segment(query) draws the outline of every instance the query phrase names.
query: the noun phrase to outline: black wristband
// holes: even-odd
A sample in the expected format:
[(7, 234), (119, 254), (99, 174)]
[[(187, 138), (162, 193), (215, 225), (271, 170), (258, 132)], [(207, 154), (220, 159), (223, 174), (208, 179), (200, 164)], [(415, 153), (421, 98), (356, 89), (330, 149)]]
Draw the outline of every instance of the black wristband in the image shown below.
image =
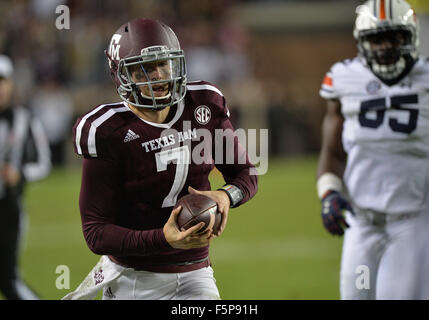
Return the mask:
[(230, 200), (230, 207), (233, 208), (239, 204), (243, 198), (243, 193), (239, 188), (235, 186), (230, 184), (227, 184), (217, 190), (219, 190), (225, 191), (228, 196)]

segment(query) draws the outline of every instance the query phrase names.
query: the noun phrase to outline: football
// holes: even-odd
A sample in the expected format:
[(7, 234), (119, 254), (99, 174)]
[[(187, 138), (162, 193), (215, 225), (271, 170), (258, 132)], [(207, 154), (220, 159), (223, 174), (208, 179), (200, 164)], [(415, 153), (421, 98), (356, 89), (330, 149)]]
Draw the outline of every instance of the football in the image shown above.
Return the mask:
[(217, 232), (220, 226), (221, 222), (221, 215), (218, 211), (217, 203), (213, 200), (205, 195), (195, 194), (189, 194), (184, 196), (177, 201), (175, 208), (182, 205), (182, 209), (177, 218), (177, 224), (180, 229), (184, 228), (185, 230), (201, 222), (205, 222), (205, 226), (198, 232), (204, 232), (207, 228), (211, 228), (213, 230), (213, 234)]

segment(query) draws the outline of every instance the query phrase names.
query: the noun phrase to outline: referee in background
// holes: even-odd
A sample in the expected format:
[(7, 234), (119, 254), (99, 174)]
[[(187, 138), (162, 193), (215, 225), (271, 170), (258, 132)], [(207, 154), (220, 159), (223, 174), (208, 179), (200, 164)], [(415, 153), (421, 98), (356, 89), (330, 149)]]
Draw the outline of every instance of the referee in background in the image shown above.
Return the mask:
[(0, 291), (6, 299), (16, 300), (27, 299), (39, 299), (36, 295), (28, 288), (20, 278), (17, 265), (19, 254), (19, 242), (23, 224), (23, 214), (22, 197), (25, 183), (43, 178), (49, 173), (51, 166), (49, 145), (40, 123), (30, 115), (30, 111), (23, 107), (14, 105), (12, 97), (14, 84), (12, 79), (13, 73), (13, 65), (10, 58), (4, 55), (0, 55)]

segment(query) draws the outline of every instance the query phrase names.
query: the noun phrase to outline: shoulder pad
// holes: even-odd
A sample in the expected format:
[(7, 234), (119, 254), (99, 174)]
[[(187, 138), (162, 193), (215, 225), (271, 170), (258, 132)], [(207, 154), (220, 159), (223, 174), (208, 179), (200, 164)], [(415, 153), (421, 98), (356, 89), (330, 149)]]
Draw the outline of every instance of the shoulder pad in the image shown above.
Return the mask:
[(342, 61), (335, 63), (325, 75), (319, 92), (320, 96), (326, 99), (334, 99), (339, 98), (340, 94), (336, 85), (336, 81), (345, 77), (349, 77), (350, 75), (355, 76), (357, 70), (355, 69), (361, 67), (359, 60), (360, 59), (356, 57), (352, 59), (346, 59)]
[(86, 157), (98, 157), (108, 155), (106, 139), (117, 126), (121, 124), (121, 121), (111, 121), (115, 118), (113, 116), (123, 112), (130, 112), (130, 109), (123, 103), (116, 103), (112, 104), (107, 104), (98, 106), (78, 119), (73, 127), (73, 140), (75, 152), (79, 155)]
[(187, 83), (187, 90), (192, 97), (196, 105), (211, 105), (224, 116), (229, 117), (230, 113), (227, 106), (225, 98), (223, 94), (220, 89), (211, 83), (206, 81), (195, 81)]

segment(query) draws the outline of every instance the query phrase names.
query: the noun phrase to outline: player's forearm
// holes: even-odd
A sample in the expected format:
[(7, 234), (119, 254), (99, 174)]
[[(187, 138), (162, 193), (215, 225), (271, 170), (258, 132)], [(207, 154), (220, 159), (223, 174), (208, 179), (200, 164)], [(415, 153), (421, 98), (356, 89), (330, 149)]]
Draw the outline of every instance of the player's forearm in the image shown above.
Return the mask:
[(342, 184), (342, 179), (344, 172), (346, 163), (346, 159), (345, 155), (342, 151), (342, 147), (340, 150), (332, 148), (333, 143), (329, 144), (324, 141), (321, 152), (319, 158), (317, 173), (317, 190), (319, 198), (323, 198), (328, 191), (341, 191), (343, 183)]
[(343, 118), (340, 109), (341, 107), (338, 101), (333, 100), (328, 102), (327, 108), (327, 112), (324, 118), (322, 126), (322, 143), (317, 172), (317, 177), (319, 177), (326, 172), (335, 173), (338, 177), (342, 177), (345, 169), (347, 156), (343, 148), (342, 141)]
[(329, 172), (334, 174), (341, 178), (343, 176), (346, 164), (346, 159), (340, 155), (338, 155), (330, 150), (324, 150), (322, 149), (320, 153), (319, 158), (317, 170), (317, 176), (318, 178), (325, 173)]
[(236, 207), (243, 204), (249, 200), (256, 194), (258, 187), (258, 182), (257, 171), (254, 165), (250, 161), (248, 156), (244, 148), (243, 148), (236, 142), (235, 149), (234, 162), (230, 164), (223, 162), (227, 164), (217, 164), (216, 166), (221, 172), (226, 183), (237, 187), (241, 190), (243, 198), (234, 206)]
[(144, 230), (134, 230), (122, 227), (114, 224), (92, 223), (87, 222), (83, 224), (83, 231), (86, 242), (90, 250), (96, 254), (102, 255), (125, 256), (143, 256), (157, 253), (172, 249), (166, 240), (162, 229)]
[[(215, 155), (220, 152), (223, 156), (222, 161), (216, 164), (216, 166), (221, 172), (226, 183), (233, 185), (239, 188), (243, 194), (243, 198), (236, 206), (243, 204), (252, 198), (256, 194), (258, 187), (257, 171), (254, 165), (250, 161), (249, 157), (245, 148), (241, 145), (237, 135), (235, 135), (233, 127), (229, 120), (226, 120), (221, 123), (221, 127), (225, 130), (225, 135), (222, 140), (217, 140), (213, 150)], [(228, 147), (230, 144), (232, 140), (233, 148)]]
[(241, 171), (235, 176), (224, 176), (225, 182), (229, 184), (233, 185), (237, 187), (241, 190), (243, 197), (241, 201), (236, 205), (236, 207), (241, 205), (245, 203), (249, 200), (256, 194), (258, 187), (258, 180), (257, 175), (250, 175), (249, 173), (250, 169), (248, 168)]

